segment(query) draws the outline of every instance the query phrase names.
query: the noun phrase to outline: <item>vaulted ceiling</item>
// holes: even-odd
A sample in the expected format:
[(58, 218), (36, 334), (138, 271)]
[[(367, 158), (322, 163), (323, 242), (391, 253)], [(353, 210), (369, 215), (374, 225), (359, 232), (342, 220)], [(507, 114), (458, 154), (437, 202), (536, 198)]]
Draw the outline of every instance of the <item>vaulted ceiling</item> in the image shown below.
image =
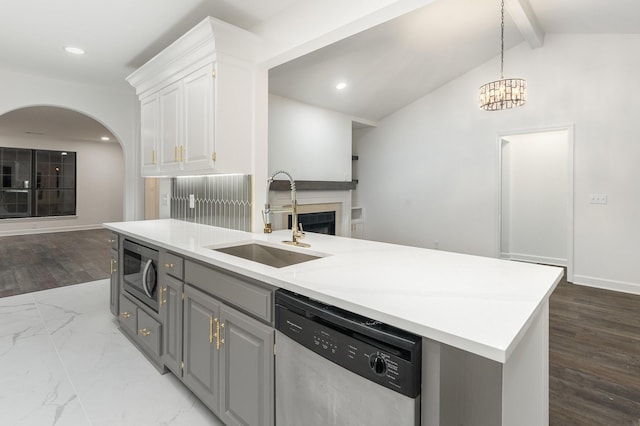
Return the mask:
[[(276, 67), (270, 71), (270, 92), (334, 110), (374, 122), (499, 54), (499, 0), (435, 0), (427, 6)], [(207, 16), (213, 16), (250, 31), (300, 3), (314, 4), (306, 0), (114, 0), (107, 2), (91, 0), (3, 0), (0, 18), (0, 68), (31, 74), (43, 74), (53, 78), (128, 89), (125, 77)], [(505, 34), (505, 48), (524, 42), (535, 48), (544, 44), (544, 35), (552, 33), (621, 33), (640, 34), (640, 2), (636, 0), (505, 0), (507, 10)], [(67, 44), (82, 47), (87, 53), (81, 56), (71, 56), (62, 50)], [(339, 94), (335, 89), (335, 82), (345, 80), (350, 85)]]

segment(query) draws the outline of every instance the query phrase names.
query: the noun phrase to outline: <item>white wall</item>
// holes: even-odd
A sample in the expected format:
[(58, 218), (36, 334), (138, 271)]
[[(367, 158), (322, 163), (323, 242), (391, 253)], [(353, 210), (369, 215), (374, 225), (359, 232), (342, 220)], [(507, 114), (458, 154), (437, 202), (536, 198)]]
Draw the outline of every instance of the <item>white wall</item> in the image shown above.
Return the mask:
[(569, 181), (568, 177), (569, 131), (559, 131), (513, 135), (504, 137), (502, 144), (502, 187), (501, 257), (512, 259), (563, 266), (567, 266), (568, 250)]
[(296, 180), (351, 181), (351, 160), (352, 140), (351, 119), (345, 115), (274, 95), (269, 95), (269, 174), (281, 169), (289, 172)]
[(0, 136), (0, 146), (33, 149), (62, 150), (76, 152), (76, 217), (14, 219), (3, 219), (0, 225), (0, 235), (11, 235), (31, 233), (74, 230), (95, 228), (106, 222), (123, 221), (124, 160), (122, 149), (118, 143), (106, 143), (56, 140), (37, 138), (20, 138), (4, 136)]
[[(529, 92), (527, 106), (518, 109), (496, 112), (480, 111), (477, 105), (478, 86), (496, 78), (499, 68), (498, 58), (475, 69), (381, 121), (377, 128), (360, 130), (355, 133), (359, 163), (358, 203), (367, 209), (366, 238), (430, 247), (438, 240), (441, 249), (495, 257), (498, 252), (497, 205), (498, 189), (498, 133), (575, 124), (574, 179), (574, 282), (640, 293), (640, 267), (638, 261), (638, 242), (640, 238), (640, 169), (637, 165), (640, 157), (640, 103), (639, 55), (631, 54), (640, 50), (640, 35), (558, 35), (548, 34), (543, 48), (531, 50), (523, 43), (505, 53), (505, 75), (526, 78)], [(589, 205), (590, 193), (608, 194), (608, 205)]]
[[(124, 202), (122, 215), (125, 220), (143, 218), (143, 181), (139, 176), (138, 123), (139, 109), (134, 90), (123, 83), (122, 87), (105, 87), (88, 85), (25, 74), (0, 69), (0, 115), (13, 110), (29, 106), (58, 106), (82, 113), (94, 119), (102, 124), (117, 137), (124, 153)], [(3, 225), (0, 224), (0, 232)]]

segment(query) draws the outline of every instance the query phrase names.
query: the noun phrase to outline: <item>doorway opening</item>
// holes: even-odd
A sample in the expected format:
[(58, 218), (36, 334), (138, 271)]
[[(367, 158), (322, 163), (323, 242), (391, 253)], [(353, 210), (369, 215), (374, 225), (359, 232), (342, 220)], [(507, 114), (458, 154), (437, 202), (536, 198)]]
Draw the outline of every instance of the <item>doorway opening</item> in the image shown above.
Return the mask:
[(499, 167), (498, 235), (499, 258), (567, 267), (567, 281), (573, 282), (573, 127), (565, 127), (522, 132), (504, 133), (499, 135)]

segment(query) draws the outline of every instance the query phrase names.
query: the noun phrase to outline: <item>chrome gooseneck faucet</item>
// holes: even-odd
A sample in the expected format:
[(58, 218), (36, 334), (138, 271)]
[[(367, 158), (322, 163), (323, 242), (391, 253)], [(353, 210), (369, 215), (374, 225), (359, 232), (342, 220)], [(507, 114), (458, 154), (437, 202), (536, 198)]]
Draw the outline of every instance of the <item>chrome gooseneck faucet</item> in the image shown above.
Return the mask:
[[(273, 173), (268, 179), (266, 189), (265, 207), (263, 211), (264, 233), (272, 233), (271, 213), (292, 213), (292, 241), (283, 241), (284, 243), (301, 247), (310, 247), (310, 245), (299, 241), (305, 235), (302, 228), (302, 224), (298, 224), (296, 190), (295, 182), (291, 175), (285, 171), (280, 170)], [(269, 202), (269, 197), (270, 187), (273, 182), (275, 177), (280, 174), (283, 174), (287, 176), (290, 182), (291, 192), (291, 207), (279, 206), (272, 207)]]

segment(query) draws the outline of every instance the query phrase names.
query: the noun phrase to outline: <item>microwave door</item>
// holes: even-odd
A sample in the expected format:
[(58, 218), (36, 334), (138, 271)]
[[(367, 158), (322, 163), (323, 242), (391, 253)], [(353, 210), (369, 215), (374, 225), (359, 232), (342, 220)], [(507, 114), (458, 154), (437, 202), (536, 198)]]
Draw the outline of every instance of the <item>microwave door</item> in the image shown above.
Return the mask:
[(144, 267), (142, 277), (142, 286), (145, 293), (149, 298), (153, 298), (152, 293), (155, 288), (156, 280), (156, 276), (155, 269), (153, 265), (153, 259), (148, 259)]

